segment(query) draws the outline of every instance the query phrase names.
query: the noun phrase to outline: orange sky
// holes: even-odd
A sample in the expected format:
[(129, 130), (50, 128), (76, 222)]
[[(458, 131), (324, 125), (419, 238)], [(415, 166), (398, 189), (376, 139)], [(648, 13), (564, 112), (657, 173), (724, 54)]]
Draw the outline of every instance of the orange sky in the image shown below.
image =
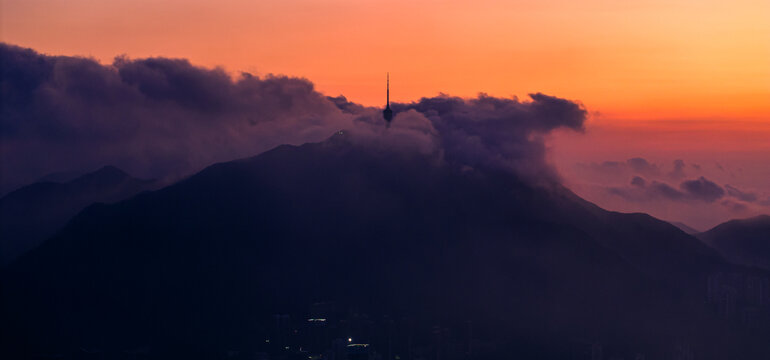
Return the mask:
[(0, 0), (1, 40), (52, 54), (88, 55), (108, 63), (116, 55), (125, 53), (131, 57), (164, 56), (189, 58), (195, 65), (222, 66), (230, 72), (279, 73), (308, 77), (324, 94), (343, 94), (354, 101), (375, 106), (383, 101), (384, 72), (390, 70), (395, 101), (408, 101), (442, 92), (465, 97), (482, 91), (500, 97), (539, 91), (581, 101), (591, 110), (613, 119), (703, 119), (769, 121), (770, 109), (770, 2), (766, 0), (668, 0), (646, 0), (623, 2), (608, 0), (478, 1), (392, 1), (342, 0), (320, 1), (296, 0), (268, 1), (232, 0), (211, 1), (189, 0)]

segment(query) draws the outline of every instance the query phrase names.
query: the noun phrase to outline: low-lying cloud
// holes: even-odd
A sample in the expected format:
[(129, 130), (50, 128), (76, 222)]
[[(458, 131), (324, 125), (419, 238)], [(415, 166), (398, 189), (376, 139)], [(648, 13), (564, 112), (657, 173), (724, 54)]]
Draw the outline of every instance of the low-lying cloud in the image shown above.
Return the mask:
[(618, 196), (628, 201), (637, 202), (663, 201), (712, 203), (723, 199), (721, 204), (732, 209), (738, 209), (742, 211), (747, 208), (747, 203), (758, 203), (762, 205), (755, 193), (744, 191), (728, 184), (722, 186), (702, 176), (696, 179), (682, 181), (676, 189), (667, 183), (655, 180), (650, 181), (640, 176), (634, 176), (628, 186), (610, 186), (606, 188), (610, 194)]
[(626, 162), (631, 169), (636, 173), (651, 176), (657, 175), (660, 171), (657, 165), (650, 163), (646, 159), (637, 157), (626, 160)]
[(687, 193), (690, 197), (707, 202), (713, 202), (721, 198), (725, 195), (724, 189), (715, 183), (702, 176), (698, 179), (685, 181), (680, 184), (680, 188)]
[(601, 162), (581, 163), (576, 164), (576, 169), (581, 176), (590, 179), (600, 182), (605, 182), (609, 181), (615, 183), (627, 181), (628, 177), (639, 176), (649, 179), (660, 177), (663, 170), (660, 165), (653, 163), (642, 157), (635, 157), (622, 161), (618, 161), (610, 160)]
[(304, 79), (271, 75), (260, 77), (244, 73), (235, 79), (220, 68), (208, 69), (195, 66), (184, 59), (152, 58), (142, 59), (116, 58), (112, 64), (104, 65), (87, 58), (43, 55), (27, 49), (0, 43), (0, 99), (1, 103), (0, 132), (1, 158), (0, 193), (54, 172), (91, 170), (107, 164), (115, 165), (139, 176), (159, 178), (183, 176), (216, 162), (251, 156), (279, 145), (321, 141), (340, 129), (350, 130), (361, 143), (435, 155), (446, 161), (471, 166), (498, 166), (531, 179), (555, 179), (555, 171), (546, 164), (543, 136), (556, 128), (583, 129), (587, 112), (575, 102), (538, 93), (530, 94), (531, 101), (498, 98), (482, 95), (471, 100), (443, 95), (408, 104), (392, 104), (397, 113), (391, 128), (386, 128), (379, 109), (354, 104), (343, 97), (327, 97), (315, 90), (311, 82)]
[(674, 160), (670, 165), (654, 163), (642, 157), (629, 158), (625, 161), (614, 161), (610, 160), (601, 162), (583, 163), (579, 163), (575, 166), (583, 176), (590, 178), (602, 179), (615, 181), (620, 180), (624, 180), (631, 176), (642, 176), (649, 179), (653, 179), (664, 178), (664, 174), (667, 179), (677, 181), (701, 172), (701, 166), (696, 164), (689, 164), (691, 170), (687, 171), (688, 165), (684, 160), (678, 159)]
[(726, 184), (725, 189), (730, 197), (732, 197), (745, 202), (755, 202), (759, 199), (756, 193), (750, 192), (746, 192), (728, 184)]
[[(675, 179), (681, 179), (685, 177), (686, 177), (685, 170), (686, 166), (684, 161), (680, 159), (678, 159), (673, 161), (673, 170), (667, 174), (669, 177)], [(693, 166), (694, 169), (699, 170), (699, 166)]]

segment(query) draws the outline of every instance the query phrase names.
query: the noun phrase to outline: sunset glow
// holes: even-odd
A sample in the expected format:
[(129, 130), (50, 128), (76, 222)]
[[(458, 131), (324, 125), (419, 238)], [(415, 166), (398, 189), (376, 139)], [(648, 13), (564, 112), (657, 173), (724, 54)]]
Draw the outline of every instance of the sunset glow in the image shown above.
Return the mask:
[(179, 1), (2, 0), (2, 41), (52, 54), (87, 55), (109, 64), (116, 55), (125, 54), (134, 58), (156, 56), (188, 58), (193, 64), (222, 67), (235, 75), (243, 71), (258, 74), (276, 73), (307, 77), (326, 95), (342, 95), (369, 106), (383, 103), (382, 79), (387, 70), (393, 75), (393, 100), (405, 102), (442, 92), (462, 96), (475, 96), (479, 91), (502, 97), (540, 91), (582, 101), (589, 110), (617, 120), (691, 119), (765, 121), (770, 117), (770, 4), (766, 1), (641, 1), (631, 3), (597, 0), (579, 2), (562, 0), (530, 1), (297, 1), (260, 2), (237, 0), (215, 2)]
[(0, 334), (0, 359), (191, 359), (334, 360), (641, 359), (770, 360), (770, 85), (770, 0), (0, 0)]

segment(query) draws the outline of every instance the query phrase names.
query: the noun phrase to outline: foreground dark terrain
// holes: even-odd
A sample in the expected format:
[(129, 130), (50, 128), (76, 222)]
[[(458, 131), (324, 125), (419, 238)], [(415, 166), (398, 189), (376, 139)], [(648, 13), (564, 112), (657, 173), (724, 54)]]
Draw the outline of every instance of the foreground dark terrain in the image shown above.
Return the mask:
[(556, 184), (532, 185), (505, 171), (481, 168), (471, 169), (395, 152), (378, 152), (351, 144), (347, 134), (338, 134), (322, 143), (280, 147), (253, 158), (218, 164), (172, 186), (111, 205), (97, 204), (88, 207), (46, 243), (19, 258), (2, 272), (2, 353), (13, 357), (354, 359), (359, 358), (411, 359), (770, 359), (769, 327), (770, 275), (763, 270), (730, 264), (713, 249), (674, 226), (643, 214), (624, 214), (604, 211)]

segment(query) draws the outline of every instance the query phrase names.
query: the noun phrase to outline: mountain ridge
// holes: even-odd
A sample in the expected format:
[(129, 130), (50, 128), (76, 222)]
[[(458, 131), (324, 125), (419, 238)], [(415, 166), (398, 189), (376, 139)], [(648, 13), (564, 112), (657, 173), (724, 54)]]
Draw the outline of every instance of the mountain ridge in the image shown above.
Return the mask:
[(707, 231), (697, 234), (696, 237), (723, 254), (731, 262), (748, 266), (757, 266), (770, 271), (770, 215), (759, 215), (754, 217), (745, 219), (734, 219), (718, 225)]
[(7, 194), (0, 199), (0, 250), (0, 265), (6, 265), (21, 254), (35, 247), (62, 227), (71, 218), (91, 203), (98, 202), (113, 202), (125, 199), (155, 186), (155, 181), (134, 178), (114, 166), (105, 166), (92, 172), (84, 174), (66, 182), (47, 181), (34, 183), (20, 188)]
[[(436, 322), (452, 324), (466, 317), (478, 324), (496, 345), (493, 355), (526, 338), (561, 344), (578, 335), (644, 348), (650, 353), (661, 352), (682, 333), (692, 333), (698, 346), (718, 354), (754, 340), (720, 329), (718, 321), (703, 304), (701, 284), (712, 270), (730, 267), (711, 249), (667, 223), (646, 215), (610, 213), (559, 187), (533, 186), (500, 169), (471, 169), (438, 163), (432, 158), (363, 147), (337, 135), (328, 141), (297, 146), (284, 145), (251, 158), (213, 165), (178, 183), (113, 205), (98, 204), (88, 207), (47, 243), (18, 260), (2, 274), (12, 297), (4, 297), (1, 310), (14, 332), (36, 346), (57, 348), (71, 344), (99, 344), (103, 347), (123, 347), (151, 343), (176, 348), (187, 346), (218, 348), (252, 333), (260, 333), (264, 318), (276, 313), (301, 313), (313, 302), (330, 300), (377, 315), (392, 314), (413, 318), (417, 328), (428, 329)], [(664, 249), (657, 252), (643, 240), (649, 238)], [(549, 357), (560, 358), (559, 349), (545, 350)], [(716, 336), (722, 340), (703, 342)]]

